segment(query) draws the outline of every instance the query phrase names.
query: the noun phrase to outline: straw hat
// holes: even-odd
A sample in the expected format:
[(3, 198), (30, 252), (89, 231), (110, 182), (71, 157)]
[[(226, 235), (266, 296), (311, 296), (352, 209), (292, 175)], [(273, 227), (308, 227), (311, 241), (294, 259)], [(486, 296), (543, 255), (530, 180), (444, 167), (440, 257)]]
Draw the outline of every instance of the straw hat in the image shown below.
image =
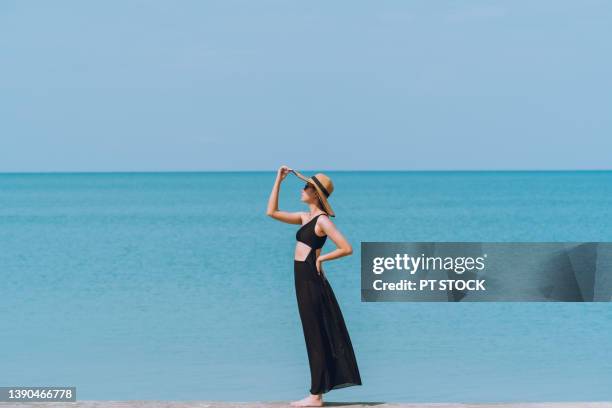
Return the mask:
[(330, 196), (334, 189), (333, 183), (329, 177), (322, 173), (317, 173), (311, 177), (307, 177), (295, 170), (291, 170), (297, 177), (313, 185), (316, 190), (325, 210), (329, 216), (335, 217), (335, 215), (328, 201), (328, 197)]

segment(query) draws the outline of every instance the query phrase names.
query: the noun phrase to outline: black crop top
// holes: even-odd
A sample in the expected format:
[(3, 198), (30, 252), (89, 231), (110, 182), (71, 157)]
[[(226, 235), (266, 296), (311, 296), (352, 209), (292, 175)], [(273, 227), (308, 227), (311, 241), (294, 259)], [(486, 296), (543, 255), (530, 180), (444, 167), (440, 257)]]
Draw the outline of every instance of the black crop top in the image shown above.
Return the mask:
[(320, 236), (316, 235), (314, 226), (316, 225), (316, 220), (320, 215), (324, 215), (324, 213), (317, 215), (305, 224), (297, 231), (296, 235), (296, 239), (314, 249), (322, 248), (328, 235)]

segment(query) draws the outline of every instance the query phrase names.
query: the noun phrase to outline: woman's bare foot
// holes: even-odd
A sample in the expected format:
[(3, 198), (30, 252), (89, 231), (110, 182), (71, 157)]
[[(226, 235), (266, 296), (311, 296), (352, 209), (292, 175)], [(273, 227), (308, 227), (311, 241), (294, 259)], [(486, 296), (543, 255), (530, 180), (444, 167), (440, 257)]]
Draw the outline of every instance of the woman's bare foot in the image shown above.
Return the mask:
[(311, 394), (309, 396), (304, 398), (304, 399), (298, 401), (294, 401), (290, 403), (291, 406), (302, 407), (322, 407), (324, 403), (322, 398), (322, 394), (315, 395)]

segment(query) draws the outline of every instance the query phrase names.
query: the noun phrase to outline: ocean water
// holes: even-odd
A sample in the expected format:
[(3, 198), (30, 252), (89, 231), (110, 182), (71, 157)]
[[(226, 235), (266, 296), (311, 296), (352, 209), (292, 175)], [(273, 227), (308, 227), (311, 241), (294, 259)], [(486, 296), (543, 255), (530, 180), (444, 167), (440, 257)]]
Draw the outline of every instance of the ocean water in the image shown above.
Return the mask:
[[(293, 254), (296, 226), (275, 221), (264, 214), (275, 174), (271, 172), (220, 173), (142, 173), (0, 174), (0, 315), (0, 386), (77, 386), (77, 399), (134, 399), (247, 401), (299, 399), (308, 392), (310, 376), (293, 284)], [(325, 263), (327, 275), (341, 305), (359, 364), (363, 385), (329, 392), (329, 401), (378, 401), (443, 402), (612, 400), (612, 303), (362, 303), (360, 299), (360, 241), (612, 241), (612, 172), (328, 172), (337, 187), (331, 198), (337, 217), (332, 219), (356, 249), (352, 256)], [(305, 209), (298, 197), (303, 183), (290, 174), (281, 188), (280, 208), (290, 211)], [(329, 239), (322, 252), (334, 249)]]

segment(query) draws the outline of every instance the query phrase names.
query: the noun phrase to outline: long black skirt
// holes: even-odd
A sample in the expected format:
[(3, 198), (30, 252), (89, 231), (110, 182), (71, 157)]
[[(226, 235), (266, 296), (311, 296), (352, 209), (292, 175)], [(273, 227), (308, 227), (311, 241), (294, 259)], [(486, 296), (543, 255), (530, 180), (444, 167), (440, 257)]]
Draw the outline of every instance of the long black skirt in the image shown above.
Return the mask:
[(317, 272), (313, 249), (305, 261), (294, 260), (295, 287), (299, 312), (305, 340), (311, 375), (310, 394), (320, 394), (336, 389), (362, 384), (354, 352), (346, 325), (338, 303), (328, 280)]

